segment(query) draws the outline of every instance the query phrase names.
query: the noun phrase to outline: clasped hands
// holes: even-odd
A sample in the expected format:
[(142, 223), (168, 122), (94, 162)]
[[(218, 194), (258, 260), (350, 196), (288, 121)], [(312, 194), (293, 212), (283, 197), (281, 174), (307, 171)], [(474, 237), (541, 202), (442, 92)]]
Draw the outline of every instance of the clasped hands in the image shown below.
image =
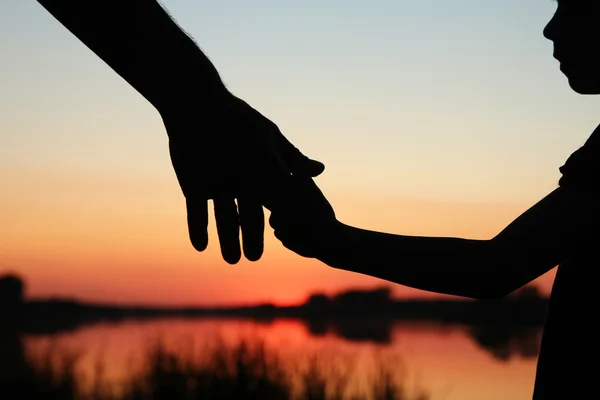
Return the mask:
[[(207, 101), (178, 102), (167, 109), (159, 110), (168, 134), (171, 160), (186, 201), (188, 230), (191, 243), (197, 251), (204, 251), (208, 245), (208, 201), (213, 200), (214, 212), (221, 252), (225, 262), (236, 264), (243, 254), (250, 261), (260, 260), (264, 249), (264, 206), (271, 211), (270, 224), (274, 229), (275, 236), (288, 248), (305, 257), (318, 257), (325, 240), (337, 223), (334, 211), (312, 179), (324, 172), (324, 164), (307, 157), (286, 139), (276, 125), (245, 102), (229, 93)], [(240, 229), (242, 241), (240, 246)]]

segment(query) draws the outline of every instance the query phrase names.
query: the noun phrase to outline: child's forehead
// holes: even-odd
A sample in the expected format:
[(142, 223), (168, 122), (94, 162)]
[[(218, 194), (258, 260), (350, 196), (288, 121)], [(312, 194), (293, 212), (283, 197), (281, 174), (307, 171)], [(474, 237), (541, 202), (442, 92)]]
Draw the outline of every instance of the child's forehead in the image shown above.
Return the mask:
[(600, 11), (600, 0), (553, 0), (557, 5), (557, 12), (560, 12), (564, 15), (572, 16), (572, 19), (594, 19), (599, 17)]
[(556, 3), (561, 6), (571, 6), (576, 7), (578, 6), (593, 7), (597, 6), (600, 2), (597, 1), (599, 0), (552, 0)]

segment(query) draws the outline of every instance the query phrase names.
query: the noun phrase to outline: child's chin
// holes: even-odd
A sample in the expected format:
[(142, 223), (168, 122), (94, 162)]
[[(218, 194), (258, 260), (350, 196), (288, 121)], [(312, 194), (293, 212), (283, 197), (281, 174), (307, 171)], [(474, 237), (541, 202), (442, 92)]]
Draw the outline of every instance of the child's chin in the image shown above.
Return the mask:
[(577, 93), (583, 95), (596, 95), (600, 94), (600, 76), (596, 77), (588, 77), (590, 78), (582, 77), (571, 77), (567, 75), (569, 86)]

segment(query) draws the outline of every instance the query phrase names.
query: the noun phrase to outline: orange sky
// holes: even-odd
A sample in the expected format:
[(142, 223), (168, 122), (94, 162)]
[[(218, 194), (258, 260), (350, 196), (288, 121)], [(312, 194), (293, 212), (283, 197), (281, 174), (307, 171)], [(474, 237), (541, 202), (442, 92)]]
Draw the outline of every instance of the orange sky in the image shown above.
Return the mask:
[[(205, 304), (251, 302), (265, 300), (286, 303), (299, 301), (315, 290), (331, 292), (349, 287), (366, 287), (380, 285), (383, 281), (329, 268), (317, 261), (300, 257), (284, 249), (268, 229), (266, 235), (265, 254), (259, 263), (241, 262), (233, 267), (221, 260), (213, 222), (210, 228), (211, 240), (208, 251), (201, 253), (194, 251), (188, 242), (182, 196), (175, 180), (137, 181), (114, 177), (106, 178), (80, 173), (50, 173), (23, 170), (16, 174), (0, 174), (11, 195), (0, 200), (3, 224), (0, 234), (3, 258), (0, 269), (14, 270), (27, 278), (29, 296), (70, 296), (90, 300), (152, 304)], [(438, 202), (381, 197), (371, 200), (357, 193), (337, 193), (329, 196), (340, 219), (346, 223), (370, 229), (403, 234), (481, 238), (491, 237), (529, 205), (522, 204)], [(400, 296), (425, 296), (429, 294), (396, 285), (395, 292)], [(549, 290), (552, 277), (544, 277), (541, 281), (543, 289)]]

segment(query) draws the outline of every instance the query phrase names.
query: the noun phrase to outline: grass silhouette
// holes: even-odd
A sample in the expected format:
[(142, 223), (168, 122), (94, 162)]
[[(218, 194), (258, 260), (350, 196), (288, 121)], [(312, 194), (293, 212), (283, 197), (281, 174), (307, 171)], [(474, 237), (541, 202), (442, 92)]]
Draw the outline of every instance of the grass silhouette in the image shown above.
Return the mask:
[(22, 362), (15, 368), (14, 362), (2, 369), (5, 373), (0, 376), (0, 398), (29, 398), (41, 400), (221, 400), (229, 399), (242, 400), (427, 400), (431, 397), (421, 390), (409, 395), (397, 364), (389, 360), (376, 361), (375, 374), (368, 381), (368, 385), (358, 390), (352, 385), (355, 380), (352, 359), (339, 360), (328, 354), (310, 354), (302, 360), (284, 358), (266, 347), (263, 341), (245, 339), (233, 345), (218, 340), (199, 352), (194, 352), (192, 346), (184, 346), (174, 349), (157, 340), (147, 348), (140, 367), (134, 370), (121, 385), (116, 385), (105, 378), (103, 365), (99, 364), (87, 385), (77, 367), (82, 355), (53, 345), (34, 355), (23, 356)]

